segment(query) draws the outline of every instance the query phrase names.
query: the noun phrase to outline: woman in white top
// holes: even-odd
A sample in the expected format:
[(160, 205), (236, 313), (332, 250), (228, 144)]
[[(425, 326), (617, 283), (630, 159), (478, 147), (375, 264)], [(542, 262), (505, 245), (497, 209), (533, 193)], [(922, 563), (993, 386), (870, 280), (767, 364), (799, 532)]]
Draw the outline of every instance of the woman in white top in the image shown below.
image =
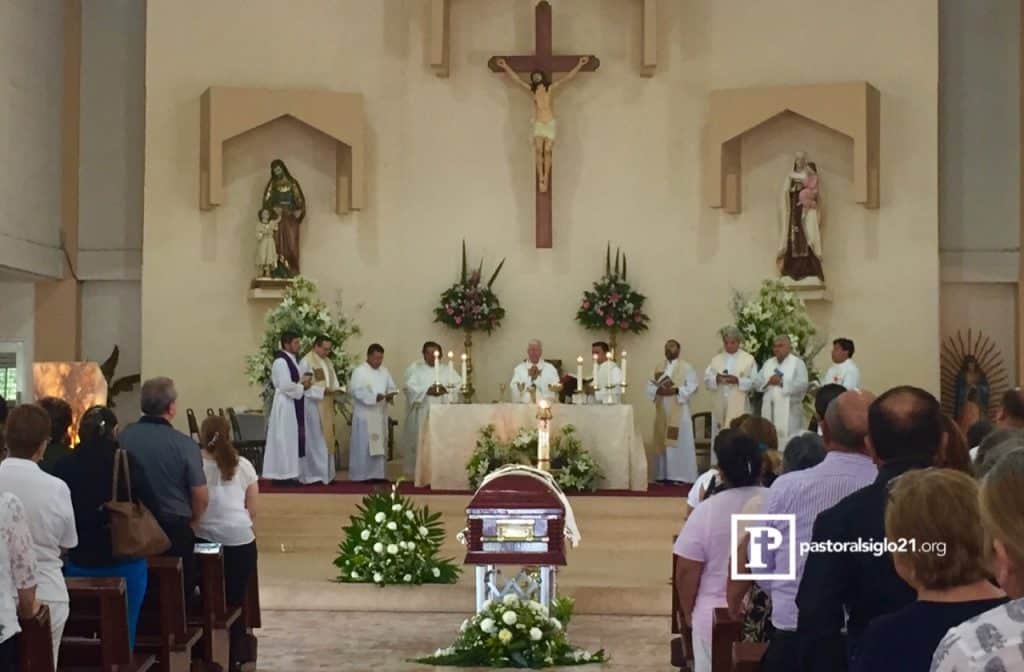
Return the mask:
[[(257, 568), (257, 551), (252, 516), (258, 495), (258, 478), (255, 468), (248, 460), (239, 456), (231, 442), (229, 422), (221, 416), (206, 417), (202, 424), (200, 434), (203, 456), (203, 466), (210, 498), (209, 504), (196, 529), (197, 541), (222, 544), (224, 553), (226, 601), (231, 605), (239, 605), (243, 602), (251, 577)], [(241, 619), (237, 619), (231, 630), (231, 671), (250, 661), (242, 659), (245, 652), (245, 626)]]
[(26, 513), (21, 502), (14, 494), (0, 492), (0, 672), (13, 672), (17, 669), (14, 662), (17, 643), (15, 636), (20, 630), (18, 617), (31, 618), (38, 608), (35, 597), (37, 570), (33, 543)]

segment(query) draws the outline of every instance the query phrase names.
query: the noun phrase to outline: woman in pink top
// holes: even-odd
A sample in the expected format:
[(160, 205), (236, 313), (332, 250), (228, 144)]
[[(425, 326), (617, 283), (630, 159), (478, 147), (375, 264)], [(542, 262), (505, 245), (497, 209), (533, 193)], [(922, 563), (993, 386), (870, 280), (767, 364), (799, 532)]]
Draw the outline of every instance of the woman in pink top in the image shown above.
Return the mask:
[(678, 557), (675, 585), (686, 623), (691, 626), (694, 657), (694, 672), (711, 672), (711, 642), (712, 617), (715, 607), (727, 607), (726, 586), (730, 568), (731, 536), (731, 515), (740, 513), (752, 497), (763, 495), (766, 489), (760, 486), (762, 455), (756, 440), (735, 430), (724, 430), (716, 438), (714, 447), (724, 488), (700, 504), (687, 519), (674, 545), (674, 554)]

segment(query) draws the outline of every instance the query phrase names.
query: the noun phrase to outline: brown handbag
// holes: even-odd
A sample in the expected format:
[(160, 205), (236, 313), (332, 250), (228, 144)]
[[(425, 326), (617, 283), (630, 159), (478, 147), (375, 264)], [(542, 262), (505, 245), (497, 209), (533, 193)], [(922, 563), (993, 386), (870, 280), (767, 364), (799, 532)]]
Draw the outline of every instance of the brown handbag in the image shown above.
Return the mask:
[[(171, 547), (171, 542), (149, 510), (140, 502), (133, 500), (127, 452), (119, 448), (115, 453), (112, 482), (112, 491), (111, 500), (104, 505), (108, 515), (113, 556), (120, 558), (137, 558), (162, 554)], [(123, 465), (128, 493), (128, 501), (124, 502), (118, 500), (118, 485), (122, 465)]]

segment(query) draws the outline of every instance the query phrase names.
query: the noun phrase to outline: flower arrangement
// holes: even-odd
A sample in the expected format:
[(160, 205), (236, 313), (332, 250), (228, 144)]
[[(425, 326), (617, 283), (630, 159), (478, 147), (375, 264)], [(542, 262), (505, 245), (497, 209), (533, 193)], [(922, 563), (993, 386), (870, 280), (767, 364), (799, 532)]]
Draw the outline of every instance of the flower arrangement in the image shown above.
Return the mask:
[[(494, 424), (480, 428), (475, 450), (466, 466), (467, 477), (471, 488), (475, 490), (487, 475), (501, 467), (510, 464), (535, 465), (538, 442), (537, 429), (520, 428), (510, 441), (504, 442), (497, 438)], [(552, 438), (550, 449), (552, 474), (562, 490), (579, 491), (595, 491), (604, 476), (603, 471), (583, 445), (573, 425), (566, 425)]]
[(816, 329), (807, 312), (804, 302), (778, 280), (766, 280), (762, 284), (757, 294), (751, 297), (734, 290), (730, 308), (737, 328), (742, 334), (744, 347), (760, 365), (773, 356), (772, 349), (774, 339), (780, 335), (788, 335), (792, 342), (793, 352), (803, 360), (807, 366), (810, 380), (817, 380), (817, 375), (813, 368), (813, 362), (823, 346)]
[(270, 384), (270, 373), (275, 353), (280, 350), (280, 336), (288, 330), (299, 334), (302, 342), (302, 353), (312, 349), (314, 339), (321, 334), (330, 338), (334, 347), (330, 357), (339, 381), (347, 381), (354, 364), (353, 359), (345, 352), (344, 345), (348, 339), (359, 333), (359, 326), (342, 311), (340, 300), (336, 305), (333, 317), (325, 302), (318, 298), (316, 285), (308, 279), (298, 276), (292, 282), (280, 304), (268, 312), (265, 319), (265, 332), (258, 351), (246, 358), (246, 370), (248, 381), (266, 391)]
[(643, 310), (645, 296), (633, 290), (627, 280), (627, 257), (617, 249), (614, 264), (612, 263), (609, 243), (606, 253), (606, 267), (603, 277), (593, 284), (593, 290), (585, 291), (576, 315), (576, 321), (588, 330), (606, 330), (611, 332), (613, 341), (616, 333), (620, 331), (624, 332), (639, 333), (648, 329), (650, 318)]
[(570, 666), (606, 662), (608, 658), (603, 650), (594, 653), (573, 647), (568, 641), (566, 629), (571, 619), (574, 603), (569, 597), (555, 600), (550, 611), (539, 602), (521, 599), (510, 593), (500, 601), (486, 601), (480, 613), (462, 623), (458, 637), (452, 646), (435, 651), (433, 655), (415, 661), (423, 664), (468, 667), (509, 667), (535, 669), (557, 666)]
[(492, 288), (504, 264), (504, 258), (499, 264), (486, 284), (481, 284), (483, 262), (472, 272), (468, 271), (465, 240), (463, 241), (460, 280), (441, 294), (440, 303), (434, 310), (435, 321), (454, 329), (459, 329), (467, 332), (480, 331), (490, 333), (499, 326), (506, 312)]
[(395, 483), (390, 493), (380, 490), (365, 496), (348, 526), (344, 528), (345, 536), (339, 547), (339, 554), (334, 564), (341, 571), (336, 581), (347, 583), (373, 583), (379, 586), (390, 584), (456, 583), (461, 570), (449, 559), (438, 559), (438, 555), (444, 536), (440, 513), (431, 513), (427, 507), (418, 507), (407, 498), (399, 494)]

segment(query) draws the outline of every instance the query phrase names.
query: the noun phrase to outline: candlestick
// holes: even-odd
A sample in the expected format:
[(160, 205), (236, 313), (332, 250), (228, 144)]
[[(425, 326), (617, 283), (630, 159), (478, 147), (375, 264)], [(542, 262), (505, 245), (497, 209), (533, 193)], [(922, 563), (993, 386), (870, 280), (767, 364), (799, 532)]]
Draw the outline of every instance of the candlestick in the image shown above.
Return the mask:
[(538, 468), (546, 471), (550, 471), (550, 423), (552, 414), (548, 400), (542, 400), (538, 402), (538, 452), (537, 456)]
[(464, 386), (467, 381), (467, 355), (464, 351), (461, 356), (461, 375)]
[(439, 370), (439, 364), (441, 356), (440, 350), (435, 350), (434, 367), (433, 365), (434, 373), (434, 385), (438, 387), (440, 383)]
[(576, 375), (577, 379), (577, 389), (582, 389), (583, 373), (583, 357), (578, 355), (577, 360), (577, 371)]
[(627, 379), (627, 355), (626, 351), (622, 351), (621, 356), (622, 383), (622, 387), (625, 388)]

